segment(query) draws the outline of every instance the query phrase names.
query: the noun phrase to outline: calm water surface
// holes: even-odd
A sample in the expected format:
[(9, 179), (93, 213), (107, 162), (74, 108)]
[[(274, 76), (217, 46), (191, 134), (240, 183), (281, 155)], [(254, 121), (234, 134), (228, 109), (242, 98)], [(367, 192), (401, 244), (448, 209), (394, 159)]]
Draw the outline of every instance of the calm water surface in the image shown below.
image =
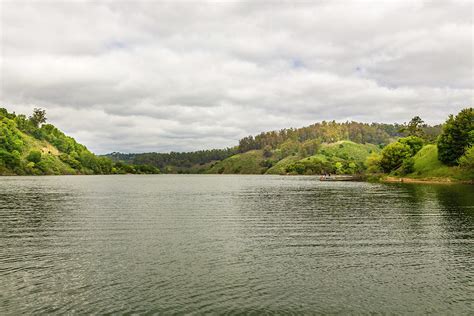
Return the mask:
[(227, 314), (390, 313), (474, 314), (474, 186), (416, 185), (321, 182), (313, 177), (158, 175), (145, 176), (2, 177), (0, 183), (0, 314), (78, 313), (82, 314), (125, 313), (199, 314), (206, 313)]

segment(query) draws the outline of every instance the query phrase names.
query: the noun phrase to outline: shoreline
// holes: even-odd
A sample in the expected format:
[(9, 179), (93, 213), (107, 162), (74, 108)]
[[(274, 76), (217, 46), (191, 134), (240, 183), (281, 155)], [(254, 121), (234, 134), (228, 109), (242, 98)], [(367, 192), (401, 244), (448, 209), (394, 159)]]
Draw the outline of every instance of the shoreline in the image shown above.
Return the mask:
[(387, 183), (404, 183), (427, 184), (470, 184), (470, 185), (474, 184), (474, 180), (457, 180), (449, 178), (422, 178), (416, 179), (418, 178), (398, 177), (388, 176), (380, 179), (380, 182)]
[[(446, 185), (459, 184), (465, 184), (472, 185), (474, 184), (474, 180), (458, 180), (450, 178), (414, 178), (404, 177), (386, 176), (382, 176), (377, 178), (362, 176), (353, 181), (362, 182), (368, 182), (391, 183), (425, 184), (442, 184)], [(63, 176), (102, 176), (125, 175), (167, 175), (167, 173), (161, 173), (159, 174), (61, 174), (53, 175), (29, 175), (1, 174), (0, 178), (5, 177), (40, 177)], [(317, 177), (321, 177), (321, 175), (294, 175), (290, 174), (282, 175), (250, 174), (224, 174), (227, 175), (244, 175), (267, 176), (277, 176), (288, 177), (296, 176)], [(168, 174), (181, 175), (225, 175), (223, 174), (208, 174), (192, 173), (186, 174), (172, 173)]]

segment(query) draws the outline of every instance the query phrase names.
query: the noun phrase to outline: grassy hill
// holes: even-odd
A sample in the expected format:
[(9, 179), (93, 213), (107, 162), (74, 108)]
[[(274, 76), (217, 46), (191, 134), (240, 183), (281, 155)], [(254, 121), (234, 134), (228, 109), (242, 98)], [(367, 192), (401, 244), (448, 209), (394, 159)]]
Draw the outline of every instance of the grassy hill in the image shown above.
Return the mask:
[(438, 160), (438, 149), (436, 145), (432, 144), (426, 145), (414, 156), (414, 172), (406, 176), (408, 177), (418, 179), (449, 178), (457, 180), (467, 180), (474, 179), (474, 174), (473, 170), (466, 170), (456, 166), (451, 167), (443, 164)]
[(228, 158), (214, 164), (206, 173), (223, 174), (319, 174), (327, 172), (334, 173), (356, 173), (362, 170), (364, 162), (371, 153), (380, 151), (378, 146), (371, 144), (358, 144), (351, 141), (338, 141), (338, 142), (327, 144), (322, 144), (316, 154), (310, 155), (306, 154), (297, 147), (290, 147), (293, 149), (286, 152), (279, 147), (266, 153), (262, 150), (253, 150), (243, 153), (234, 155)]
[(263, 164), (265, 160), (262, 150), (253, 150), (243, 153), (237, 154), (216, 163), (205, 173), (216, 174), (260, 174), (265, 173), (266, 169)]
[(78, 143), (72, 138), (66, 135), (51, 124), (41, 124), (46, 118), (27, 117), (23, 115), (17, 115), (0, 108), (0, 175), (58, 175), (132, 173), (158, 173), (158, 169), (148, 166), (135, 166), (116, 163), (106, 157), (99, 157), (90, 152), (84, 145)]

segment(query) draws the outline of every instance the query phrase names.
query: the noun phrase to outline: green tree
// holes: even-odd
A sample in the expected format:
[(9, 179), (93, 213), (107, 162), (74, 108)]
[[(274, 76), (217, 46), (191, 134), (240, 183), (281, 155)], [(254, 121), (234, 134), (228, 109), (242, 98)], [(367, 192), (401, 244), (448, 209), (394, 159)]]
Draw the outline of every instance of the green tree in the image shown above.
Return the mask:
[(47, 119), (46, 116), (46, 112), (44, 109), (38, 108), (34, 108), (33, 113), (29, 118), (29, 119), (34, 126), (38, 128), (41, 124), (46, 123)]
[(407, 145), (399, 142), (395, 142), (388, 145), (383, 149), (381, 153), (382, 157), (380, 161), (380, 165), (384, 172), (390, 172), (399, 168), (402, 164), (405, 159), (410, 158), (412, 153), (412, 149)]
[(464, 155), (460, 157), (458, 161), (460, 166), (461, 167), (465, 169), (472, 170), (474, 170), (474, 146), (470, 146), (466, 151)]
[(268, 158), (272, 156), (272, 147), (270, 145), (266, 145), (263, 150), (263, 156), (266, 158)]
[(344, 174), (344, 170), (343, 165), (341, 162), (336, 162), (334, 165), (337, 174)]
[(302, 152), (303, 156), (311, 156), (316, 154), (320, 148), (321, 147), (321, 143), (316, 139), (306, 140), (302, 145)]
[(382, 155), (377, 153), (371, 153), (367, 158), (365, 164), (366, 167), (368, 172), (373, 173), (378, 173), (383, 171), (381, 167), (381, 165)]
[(404, 159), (402, 163), (400, 168), (397, 170), (401, 173), (399, 174), (405, 175), (414, 172), (414, 159), (411, 157)]
[(404, 126), (401, 130), (406, 133), (410, 136), (423, 137), (424, 135), (423, 127), (426, 127), (426, 125), (422, 119), (418, 116), (416, 116), (411, 119), (409, 123)]
[(403, 144), (405, 144), (409, 146), (411, 150), (411, 156), (413, 156), (422, 148), (424, 144), (424, 140), (422, 138), (415, 136), (410, 136), (402, 138), (401, 138), (397, 141)]
[(40, 151), (33, 150), (28, 154), (29, 155), (25, 158), (30, 162), (36, 163), (35, 164), (40, 162), (41, 160), (42, 155)]
[(438, 139), (438, 159), (442, 162), (448, 165), (454, 165), (458, 164), (458, 160), (465, 152), (468, 147), (473, 145), (474, 141), (474, 112), (473, 108), (465, 108), (455, 116), (450, 115), (444, 126), (441, 134)]
[(294, 155), (300, 151), (301, 145), (299, 142), (291, 140), (287, 140), (289, 141), (284, 142), (280, 147), (281, 152), (284, 158), (291, 155)]

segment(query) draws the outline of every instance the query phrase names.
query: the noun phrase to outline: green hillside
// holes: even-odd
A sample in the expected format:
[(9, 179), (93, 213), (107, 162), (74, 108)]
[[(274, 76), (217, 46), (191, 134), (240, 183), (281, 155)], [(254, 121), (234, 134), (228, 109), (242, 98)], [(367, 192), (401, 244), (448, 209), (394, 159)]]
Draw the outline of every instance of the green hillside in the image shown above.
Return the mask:
[(264, 158), (262, 150), (252, 150), (241, 154), (237, 154), (216, 163), (205, 173), (218, 174), (260, 174), (265, 173), (266, 169), (264, 165), (265, 158)]
[(461, 180), (465, 180), (474, 179), (474, 171), (463, 169), (458, 166), (447, 166), (440, 162), (438, 158), (438, 149), (436, 145), (432, 144), (426, 145), (414, 156), (414, 167), (413, 165), (414, 172), (406, 176), (413, 178), (451, 178)]
[(352, 174), (358, 173), (363, 170), (365, 161), (372, 152), (379, 152), (380, 150), (378, 146), (371, 144), (358, 144), (351, 141), (340, 141), (335, 143), (318, 145), (319, 149), (313, 149), (313, 154), (309, 155), (303, 148), (302, 144), (294, 142), (291, 144), (287, 143), (272, 150), (253, 150), (243, 153), (234, 155), (216, 163), (208, 170), (208, 173), (241, 174), (316, 174), (329, 173)]
[(116, 163), (106, 157), (99, 157), (90, 152), (84, 145), (78, 143), (72, 138), (67, 136), (51, 124), (46, 124), (45, 112), (36, 108), (34, 114), (28, 118), (24, 115), (17, 115), (9, 112), (5, 109), (0, 108), (0, 175), (57, 175), (133, 173), (156, 173), (160, 171), (155, 167), (126, 165), (120, 162)]

